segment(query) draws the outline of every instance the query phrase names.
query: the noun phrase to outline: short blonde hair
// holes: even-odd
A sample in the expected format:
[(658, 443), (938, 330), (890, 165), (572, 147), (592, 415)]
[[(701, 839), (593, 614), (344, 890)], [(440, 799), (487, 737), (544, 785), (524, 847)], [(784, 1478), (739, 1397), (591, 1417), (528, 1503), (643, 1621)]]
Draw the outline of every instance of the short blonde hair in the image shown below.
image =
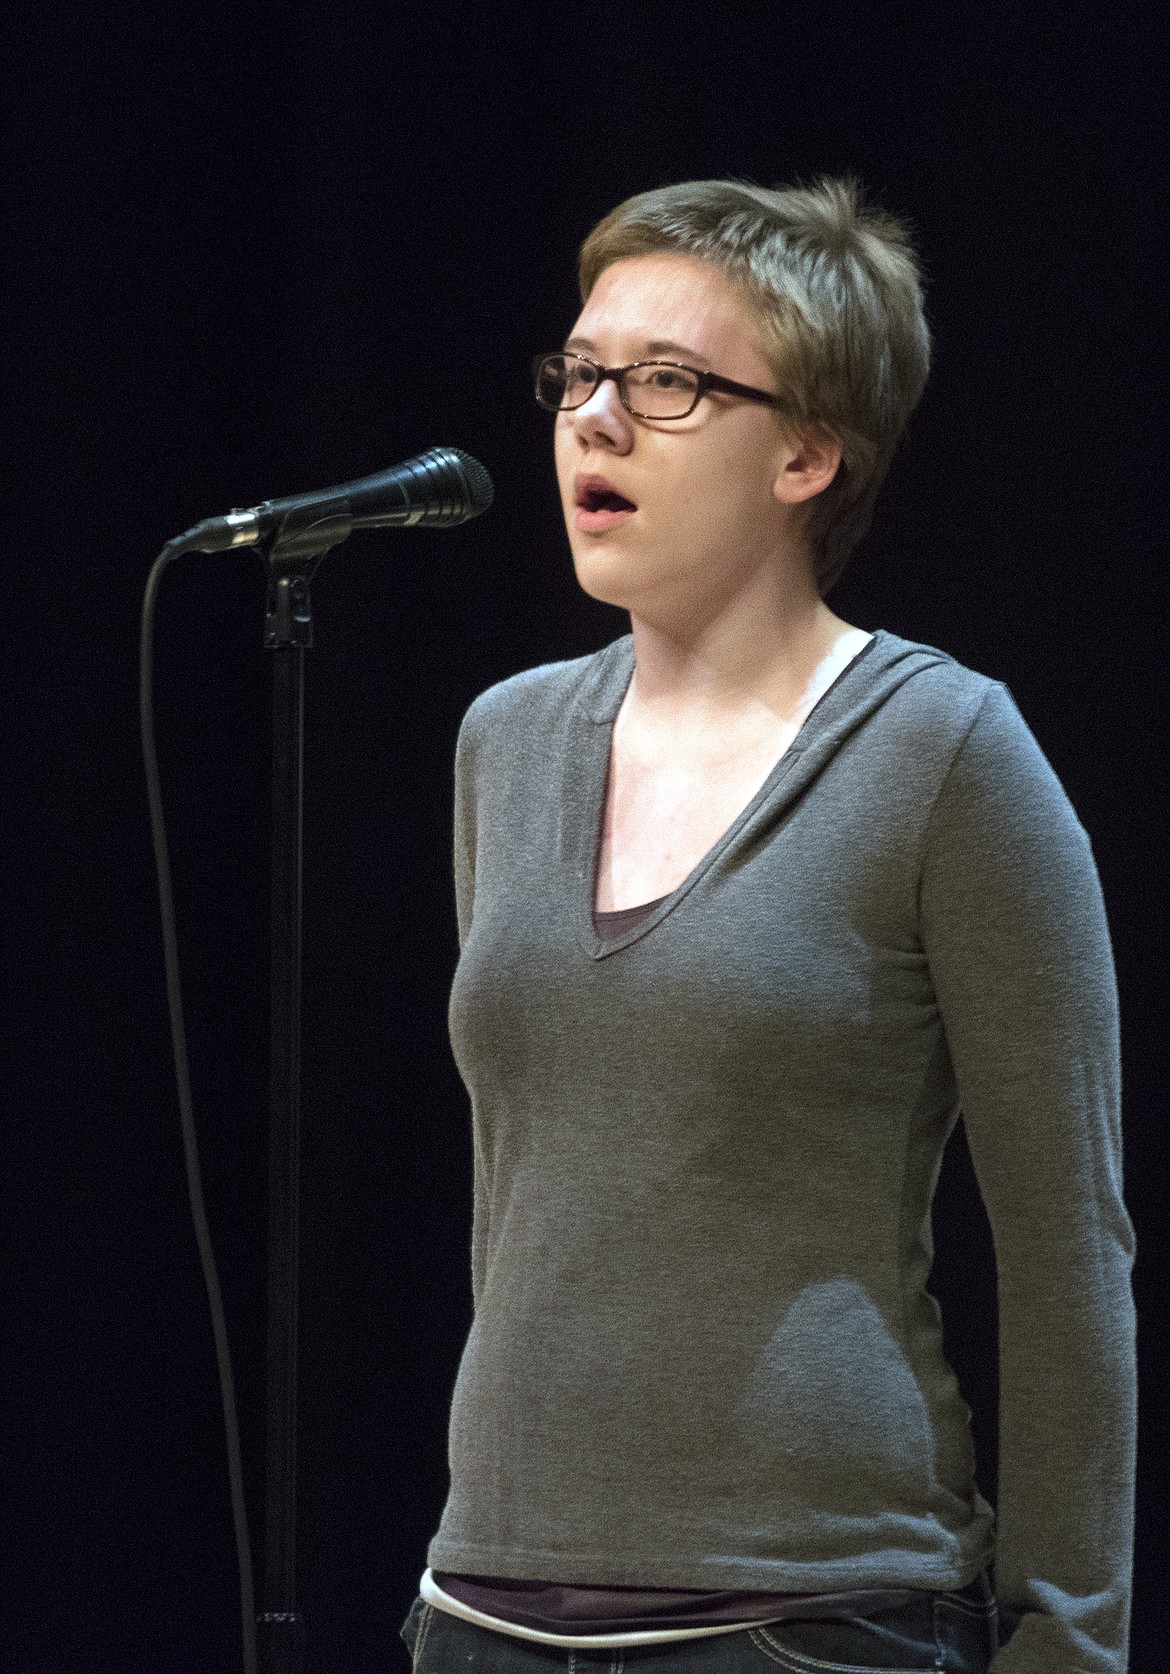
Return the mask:
[(592, 230), (581, 248), (579, 274), (583, 302), (604, 269), (622, 258), (671, 251), (695, 256), (719, 266), (746, 296), (762, 328), (762, 338), (784, 405), (782, 419), (795, 431), (820, 424), (829, 428), (842, 442), (842, 465), (831, 485), (810, 501), (807, 526), (821, 595), (835, 583), (850, 553), (869, 527), (876, 498), (899, 437), (924, 388), (930, 364), (930, 336), (924, 315), (920, 267), (905, 224), (886, 212), (862, 205), (859, 183), (851, 178), (821, 178), (810, 187), (767, 189), (729, 179), (686, 182), (639, 194), (618, 205)]

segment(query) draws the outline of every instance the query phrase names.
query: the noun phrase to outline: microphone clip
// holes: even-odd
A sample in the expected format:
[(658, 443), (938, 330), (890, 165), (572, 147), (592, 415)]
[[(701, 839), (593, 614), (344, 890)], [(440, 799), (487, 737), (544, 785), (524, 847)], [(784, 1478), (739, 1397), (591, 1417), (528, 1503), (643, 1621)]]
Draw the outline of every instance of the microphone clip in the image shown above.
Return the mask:
[(268, 572), (264, 641), (265, 648), (311, 647), (313, 640), (310, 585), (314, 572), (326, 552), (347, 538), (353, 526), (347, 502), (343, 501), (323, 515), (322, 507), (298, 506), (290, 507), (275, 528), (255, 543)]

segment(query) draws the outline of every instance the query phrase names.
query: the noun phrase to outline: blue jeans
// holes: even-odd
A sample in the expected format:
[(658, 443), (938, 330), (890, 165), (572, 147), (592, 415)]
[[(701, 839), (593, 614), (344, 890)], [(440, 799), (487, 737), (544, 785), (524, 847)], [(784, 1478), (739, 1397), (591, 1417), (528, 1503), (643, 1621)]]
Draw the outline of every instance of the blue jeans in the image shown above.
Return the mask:
[(412, 1674), (779, 1674), (871, 1674), (985, 1674), (997, 1646), (996, 1609), (989, 1590), (978, 1583), (957, 1593), (917, 1593), (909, 1603), (867, 1618), (795, 1619), (703, 1638), (637, 1646), (583, 1649), (547, 1645), (477, 1626), (416, 1598), (400, 1632), (411, 1654)]

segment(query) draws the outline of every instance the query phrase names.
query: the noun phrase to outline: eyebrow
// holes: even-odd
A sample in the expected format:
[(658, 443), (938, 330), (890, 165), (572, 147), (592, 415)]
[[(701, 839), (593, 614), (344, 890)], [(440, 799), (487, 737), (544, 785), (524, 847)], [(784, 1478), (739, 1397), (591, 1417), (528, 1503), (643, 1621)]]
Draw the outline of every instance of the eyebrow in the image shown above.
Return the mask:
[[(707, 366), (707, 359), (693, 348), (685, 346), (671, 340), (653, 340), (646, 344), (645, 353), (646, 357), (653, 357), (662, 353), (681, 357), (688, 362), (693, 362), (701, 366)], [(587, 337), (578, 336), (567, 339), (563, 346), (566, 351), (596, 352), (596, 344)]]

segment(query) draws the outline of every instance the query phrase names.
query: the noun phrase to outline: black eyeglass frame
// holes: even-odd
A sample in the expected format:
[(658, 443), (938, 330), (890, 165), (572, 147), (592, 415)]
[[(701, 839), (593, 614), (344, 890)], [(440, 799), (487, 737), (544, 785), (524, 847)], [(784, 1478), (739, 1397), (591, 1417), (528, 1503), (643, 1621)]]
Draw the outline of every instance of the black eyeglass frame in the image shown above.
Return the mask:
[[(686, 364), (656, 359), (632, 363), (621, 367), (607, 368), (589, 358), (570, 351), (562, 351), (536, 356), (533, 363), (533, 374), (536, 385), (536, 401), (547, 411), (573, 411), (586, 404), (607, 379), (615, 380), (621, 404), (633, 416), (648, 419), (652, 422), (670, 422), (690, 416), (704, 397), (712, 390), (765, 404), (778, 409), (784, 405), (774, 394), (760, 390)], [(699, 380), (692, 402), (684, 412), (667, 415), (638, 414), (630, 405), (625, 386), (625, 375), (634, 370), (652, 366), (684, 371)], [(540, 372), (545, 363), (553, 359), (575, 361), (592, 368), (599, 374), (592, 388), (582, 400), (573, 404), (551, 407), (539, 397)]]

